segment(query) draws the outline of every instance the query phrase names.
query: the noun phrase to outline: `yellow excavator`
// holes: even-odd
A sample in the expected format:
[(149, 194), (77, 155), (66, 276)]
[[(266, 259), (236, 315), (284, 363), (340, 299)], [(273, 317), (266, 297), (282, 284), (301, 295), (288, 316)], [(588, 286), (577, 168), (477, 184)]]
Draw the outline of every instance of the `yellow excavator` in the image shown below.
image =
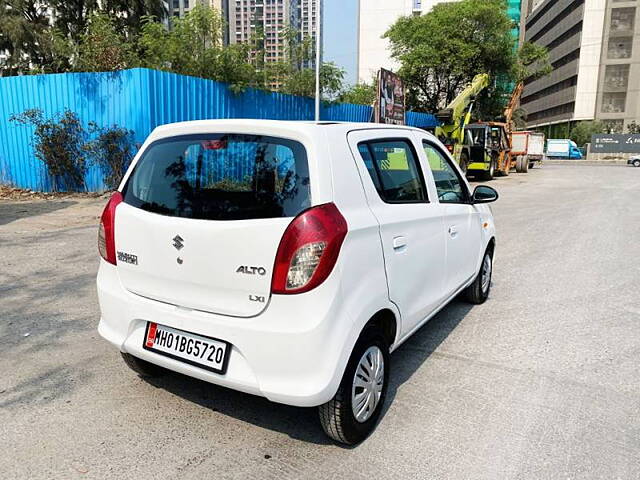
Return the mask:
[(441, 122), (440, 126), (436, 127), (435, 134), (452, 154), (461, 167), (464, 172), (466, 172), (470, 157), (469, 142), (465, 141), (465, 127), (470, 121), (473, 108), (477, 95), (485, 88), (489, 85), (490, 79), (488, 74), (480, 74), (475, 76), (471, 83), (444, 109), (436, 113), (436, 118)]
[[(467, 125), (465, 129), (465, 140), (469, 140), (470, 161), (467, 168), (467, 173), (481, 178), (485, 180), (491, 180), (495, 175), (504, 176), (509, 175), (512, 168), (516, 166), (516, 157), (512, 155), (512, 133), (514, 129), (513, 114), (517, 107), (523, 90), (523, 83), (519, 82), (515, 87), (508, 103), (504, 109), (504, 122), (479, 122)], [(522, 171), (518, 165), (517, 172)]]

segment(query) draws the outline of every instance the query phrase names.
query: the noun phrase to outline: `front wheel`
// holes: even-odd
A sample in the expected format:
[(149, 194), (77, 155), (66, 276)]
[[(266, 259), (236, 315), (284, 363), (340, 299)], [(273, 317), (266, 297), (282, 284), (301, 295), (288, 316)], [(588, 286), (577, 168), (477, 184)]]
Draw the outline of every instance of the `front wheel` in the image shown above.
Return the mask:
[(468, 170), (469, 158), (466, 152), (461, 152), (460, 157), (459, 165), (463, 173), (466, 175)]
[(465, 290), (465, 296), (468, 302), (475, 304), (481, 304), (485, 302), (489, 295), (491, 286), (492, 270), (492, 262), (493, 252), (488, 248), (484, 255), (480, 269), (472, 284)]
[(503, 170), (501, 170), (501, 175), (504, 176), (509, 176), (511, 168), (511, 157), (506, 154), (505, 153), (504, 160)]
[(638, 160), (634, 160), (633, 165), (635, 167), (640, 167), (640, 159), (636, 159)]
[(366, 329), (356, 344), (349, 360), (339, 387), (333, 399), (319, 407), (319, 415), (322, 426), (326, 434), (337, 442), (349, 445), (354, 445), (364, 440), (374, 429), (379, 419), (386, 396), (389, 374), (390, 358), (388, 345), (383, 335), (376, 329)]

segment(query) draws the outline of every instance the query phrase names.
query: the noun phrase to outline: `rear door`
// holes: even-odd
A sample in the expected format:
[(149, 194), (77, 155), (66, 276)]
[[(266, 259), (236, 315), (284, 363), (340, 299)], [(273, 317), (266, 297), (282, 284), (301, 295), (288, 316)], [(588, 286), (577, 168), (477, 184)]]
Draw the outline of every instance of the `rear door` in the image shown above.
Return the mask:
[(122, 283), (127, 290), (145, 297), (188, 308), (242, 317), (257, 315), (264, 309), (269, 299), (272, 270), (279, 242), (291, 218), (310, 206), (308, 163), (304, 146), (296, 141), (259, 135), (233, 134), (201, 134), (168, 138), (151, 144), (142, 155), (123, 189), (124, 202), (117, 209), (115, 228), (118, 272)]
[(481, 246), (481, 233), (480, 216), (476, 209), (470, 202), (470, 194), (469, 189), (459, 170), (454, 164), (453, 160), (437, 145), (427, 138), (423, 138), (422, 146), (429, 162), (431, 172), (433, 176), (437, 193), (437, 200), (442, 207), (444, 216), (443, 231), (446, 241), (446, 272), (445, 295), (449, 296), (456, 291), (468, 280), (474, 276)]
[(418, 159), (417, 148), (411, 131), (381, 129), (350, 132), (348, 139), (363, 182), (368, 203), (380, 226), (380, 235), (384, 257), (390, 299), (398, 306), (402, 316), (402, 335), (406, 334), (412, 330), (439, 305), (443, 297), (445, 265), (444, 252), (445, 244), (442, 211), (440, 205), (431, 201), (428, 196), (422, 168)]

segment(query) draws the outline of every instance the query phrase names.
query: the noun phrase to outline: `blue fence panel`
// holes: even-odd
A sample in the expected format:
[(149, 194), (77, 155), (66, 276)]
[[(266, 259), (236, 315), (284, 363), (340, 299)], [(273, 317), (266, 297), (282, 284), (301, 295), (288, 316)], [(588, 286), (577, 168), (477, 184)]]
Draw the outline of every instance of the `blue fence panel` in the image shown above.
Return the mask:
[(407, 112), (405, 120), (407, 125), (421, 128), (425, 128), (430, 129), (435, 128), (439, 124), (435, 116), (431, 114), (409, 111), (411, 112)]
[[(141, 143), (157, 125), (189, 120), (225, 118), (256, 118), (290, 120), (312, 120), (314, 116), (314, 99), (249, 89), (239, 94), (234, 94), (226, 84), (204, 79), (145, 69), (131, 69), (117, 72), (95, 73), (71, 73), (0, 78), (0, 182), (34, 190), (50, 191), (53, 185), (42, 162), (35, 158), (33, 148), (34, 127), (8, 122), (11, 115), (35, 108), (42, 109), (45, 118), (60, 114), (67, 109), (77, 113), (84, 126), (93, 121), (100, 126), (118, 125), (134, 131), (134, 142)], [(369, 105), (330, 104), (322, 106), (321, 119), (332, 121), (369, 122), (372, 110)], [(407, 125), (432, 128), (437, 124), (434, 115), (407, 112)], [(95, 166), (90, 166), (86, 178), (87, 189), (94, 191), (103, 190), (102, 172)]]
[[(33, 151), (34, 127), (9, 122), (11, 115), (35, 108), (41, 109), (46, 118), (62, 113), (67, 109), (77, 113), (84, 126), (93, 121), (102, 126), (119, 125), (134, 130), (136, 142), (142, 142), (149, 130), (145, 116), (140, 110), (146, 103), (143, 86), (143, 72), (139, 70), (127, 70), (113, 73), (78, 73), (9, 77), (0, 79), (0, 124), (0, 181), (24, 188), (46, 191), (52, 190), (52, 182), (43, 163), (36, 159)], [(90, 167), (85, 181), (89, 190), (100, 190), (104, 188), (101, 171), (96, 167)]]
[(321, 113), (321, 119), (331, 121), (363, 122), (369, 122), (372, 115), (372, 107), (364, 105), (342, 104), (331, 104), (322, 108)]

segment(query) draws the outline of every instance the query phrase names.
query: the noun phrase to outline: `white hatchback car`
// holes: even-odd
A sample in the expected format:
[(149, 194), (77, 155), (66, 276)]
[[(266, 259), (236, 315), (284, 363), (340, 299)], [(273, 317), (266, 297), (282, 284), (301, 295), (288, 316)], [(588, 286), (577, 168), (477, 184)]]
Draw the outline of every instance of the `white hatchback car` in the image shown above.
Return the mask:
[(457, 165), (434, 136), (415, 128), (369, 124), (292, 122), (249, 120), (210, 120), (164, 125), (152, 131), (103, 212), (99, 232), (100, 266), (97, 281), (101, 313), (99, 333), (120, 350), (127, 364), (142, 376), (156, 375), (167, 369), (292, 406), (319, 406), (320, 420), (329, 437), (352, 445), (364, 439), (376, 426), (387, 391), (391, 352), (463, 290), (469, 302), (481, 303), (489, 296), (496, 231), (488, 204), (499, 196), (491, 187), (478, 186), (473, 193)]

